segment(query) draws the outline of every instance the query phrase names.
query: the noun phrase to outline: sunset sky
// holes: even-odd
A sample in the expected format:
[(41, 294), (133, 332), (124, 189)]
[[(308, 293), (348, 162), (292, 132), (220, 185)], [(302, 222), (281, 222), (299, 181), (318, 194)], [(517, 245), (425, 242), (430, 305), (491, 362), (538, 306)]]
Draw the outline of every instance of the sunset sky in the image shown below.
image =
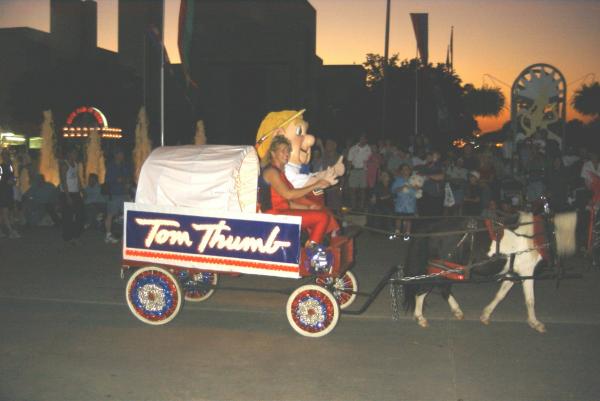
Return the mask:
[[(429, 46), (430, 62), (445, 62), (451, 26), (454, 26), (454, 68), (464, 81), (479, 86), (483, 84), (500, 86), (509, 100), (509, 88), (502, 83), (510, 85), (523, 69), (534, 63), (549, 63), (562, 71), (567, 81), (568, 97), (584, 82), (588, 83), (600, 77), (600, 0), (392, 0), (390, 54), (398, 53), (401, 59), (415, 57), (416, 45), (409, 16), (411, 12), (429, 12)], [(384, 53), (385, 8), (386, 0), (308, 0), (317, 11), (317, 53), (326, 64), (361, 64), (367, 53)], [(28, 26), (45, 31), (49, 31), (49, 0), (0, 0), (0, 27)], [(117, 51), (117, 0), (98, 0), (98, 41), (100, 47)], [(172, 62), (179, 62), (176, 40), (179, 0), (167, 0), (165, 33), (168, 52)], [(505, 121), (509, 114), (509, 107), (499, 118), (482, 120), (480, 126), (484, 132), (497, 128)], [(580, 117), (569, 107), (567, 119)]]

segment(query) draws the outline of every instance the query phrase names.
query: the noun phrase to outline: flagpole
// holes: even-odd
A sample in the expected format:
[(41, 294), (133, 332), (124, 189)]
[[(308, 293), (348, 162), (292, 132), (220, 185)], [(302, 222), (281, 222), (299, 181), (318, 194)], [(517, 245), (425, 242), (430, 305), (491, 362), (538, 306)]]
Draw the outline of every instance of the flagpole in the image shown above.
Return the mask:
[(165, 49), (164, 45), (165, 13), (165, 1), (167, 0), (162, 0), (162, 15), (161, 38), (161, 57), (160, 80), (161, 94), (160, 99), (161, 115), (160, 126), (161, 142), (161, 146), (165, 146), (164, 139), (164, 73), (165, 55), (164, 53)]
[(414, 123), (415, 131), (414, 130), (415, 143), (418, 133), (418, 73), (419, 63), (418, 58), (419, 54), (418, 51), (418, 47), (417, 47), (415, 67), (415, 125)]
[(385, 138), (386, 130), (386, 120), (387, 98), (388, 76), (389, 43), (390, 19), (391, 0), (387, 0), (386, 15), (385, 43), (384, 50), (383, 77), (383, 91), (382, 114), (382, 126), (381, 139)]

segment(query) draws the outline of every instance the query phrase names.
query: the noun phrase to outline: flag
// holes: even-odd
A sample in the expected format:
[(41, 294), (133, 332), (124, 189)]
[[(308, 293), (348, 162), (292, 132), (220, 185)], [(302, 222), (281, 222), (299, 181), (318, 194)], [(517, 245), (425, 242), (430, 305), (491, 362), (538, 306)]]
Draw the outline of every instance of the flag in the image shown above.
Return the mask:
[(424, 65), (428, 65), (428, 13), (411, 13), (410, 15), (415, 33), (417, 44), (417, 46), (421, 60)]
[(194, 16), (195, 0), (181, 0), (180, 7), (178, 33), (178, 44), (183, 72), (186, 79), (187, 86), (192, 86), (196, 88), (198, 87), (197, 83), (191, 78), (191, 68), (190, 61), (193, 32)]
[(449, 44), (450, 61), (450, 70), (453, 71), (453, 54), (454, 56), (453, 49), (453, 25), (451, 28), (450, 45)]

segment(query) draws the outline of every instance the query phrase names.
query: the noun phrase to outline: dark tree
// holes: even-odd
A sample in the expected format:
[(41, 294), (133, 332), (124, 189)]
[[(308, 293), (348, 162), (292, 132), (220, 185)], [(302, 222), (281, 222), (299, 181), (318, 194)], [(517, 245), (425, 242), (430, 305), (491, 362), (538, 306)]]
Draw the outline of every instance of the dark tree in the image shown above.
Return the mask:
[(600, 82), (594, 82), (588, 85), (584, 84), (576, 91), (572, 101), (573, 107), (583, 115), (597, 117), (600, 115)]

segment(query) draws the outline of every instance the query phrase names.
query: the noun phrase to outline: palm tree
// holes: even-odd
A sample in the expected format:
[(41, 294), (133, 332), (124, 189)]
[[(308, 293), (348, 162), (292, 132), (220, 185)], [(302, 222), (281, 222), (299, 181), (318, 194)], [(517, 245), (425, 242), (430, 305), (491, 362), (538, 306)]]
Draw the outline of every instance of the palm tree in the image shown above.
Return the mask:
[(575, 109), (583, 115), (597, 117), (600, 115), (600, 82), (594, 82), (588, 85), (584, 84), (576, 91), (571, 103)]

